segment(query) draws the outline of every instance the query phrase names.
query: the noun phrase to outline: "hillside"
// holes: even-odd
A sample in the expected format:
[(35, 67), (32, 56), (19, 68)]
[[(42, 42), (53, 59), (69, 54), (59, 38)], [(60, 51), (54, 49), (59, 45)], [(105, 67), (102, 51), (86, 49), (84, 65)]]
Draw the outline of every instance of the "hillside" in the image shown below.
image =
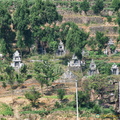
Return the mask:
[(103, 120), (101, 119), (109, 120), (113, 119), (117, 120), (120, 119), (120, 95), (119, 97), (120, 87), (120, 36), (119, 32), (120, 30), (119, 13), (119, 7), (117, 12), (112, 5), (112, 0), (105, 0), (97, 6), (102, 10), (95, 12), (96, 0), (87, 0), (90, 5), (86, 5), (88, 9), (84, 11), (81, 5), (83, 0), (43, 0), (23, 0), (18, 1), (14, 0), (7, 0), (0, 3), (0, 56), (0, 120), (75, 120), (77, 116), (76, 114), (77, 104), (76, 100), (78, 97), (78, 111), (80, 120)]

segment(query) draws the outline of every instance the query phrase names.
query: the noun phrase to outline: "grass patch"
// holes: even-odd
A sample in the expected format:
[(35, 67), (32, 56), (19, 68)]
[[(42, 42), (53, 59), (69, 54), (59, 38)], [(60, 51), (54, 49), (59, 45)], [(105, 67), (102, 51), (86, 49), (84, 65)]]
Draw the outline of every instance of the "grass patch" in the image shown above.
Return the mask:
[[(52, 95), (54, 96), (43, 96), (43, 98), (49, 98), (58, 99), (58, 96), (56, 95)], [(66, 98), (70, 98), (74, 96), (75, 95), (66, 95), (65, 94), (64, 99)]]
[(20, 114), (38, 114), (43, 116), (46, 115), (47, 115), (51, 112), (49, 111), (42, 110), (40, 111), (21, 111)]
[(11, 107), (4, 103), (0, 103), (0, 114), (2, 115), (6, 115), (4, 116), (9, 115), (13, 115), (13, 112)]
[(67, 106), (62, 108), (57, 108), (53, 110), (53, 112), (56, 111), (75, 111), (77, 109), (72, 107)]

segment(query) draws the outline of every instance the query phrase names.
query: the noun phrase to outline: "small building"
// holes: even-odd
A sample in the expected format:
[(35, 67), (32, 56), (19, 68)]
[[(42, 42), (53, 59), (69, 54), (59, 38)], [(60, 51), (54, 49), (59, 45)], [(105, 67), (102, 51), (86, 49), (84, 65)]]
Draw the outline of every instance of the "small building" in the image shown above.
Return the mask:
[(72, 59), (69, 63), (68, 61), (68, 66), (71, 67), (80, 67), (81, 66), (81, 62), (82, 61), (78, 60), (77, 56), (75, 56), (75, 53), (72, 57)]
[(13, 59), (11, 65), (13, 67), (16, 69), (20, 69), (24, 64), (22, 63), (20, 55), (18, 51), (16, 51), (13, 55)]
[(60, 42), (58, 46), (57, 55), (64, 55), (65, 53), (65, 48), (63, 43), (60, 39)]
[(82, 54), (81, 52), (82, 56), (82, 57), (87, 56), (89, 56), (89, 52), (85, 50), (82, 50)]
[(111, 48), (111, 46), (114, 46), (114, 43), (112, 39), (111, 38), (108, 42), (107, 46), (104, 51), (103, 53), (107, 55), (116, 54), (117, 52), (116, 48), (115, 50), (113, 50)]
[(119, 75), (119, 70), (118, 66), (114, 63), (111, 68), (111, 70), (112, 74), (117, 75)]
[(99, 72), (93, 59), (92, 58), (89, 68), (88, 75), (92, 75), (99, 74)]

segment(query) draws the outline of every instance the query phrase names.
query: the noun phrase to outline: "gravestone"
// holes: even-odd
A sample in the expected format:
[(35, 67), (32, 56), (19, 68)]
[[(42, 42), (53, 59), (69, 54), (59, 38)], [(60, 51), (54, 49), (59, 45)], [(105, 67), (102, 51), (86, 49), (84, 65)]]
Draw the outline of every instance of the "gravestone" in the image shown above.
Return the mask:
[(94, 75), (99, 74), (99, 72), (93, 59), (92, 58), (89, 68), (88, 75)]
[(16, 51), (13, 55), (13, 59), (11, 65), (12, 67), (16, 69), (20, 69), (24, 64), (22, 63), (20, 55), (18, 51)]
[(84, 50), (83, 49), (81, 55), (82, 53), (82, 57), (87, 56), (89, 56), (89, 52)]
[(118, 51), (115, 49), (113, 52), (110, 47), (114, 45), (114, 43), (112, 39), (111, 38), (108, 42), (107, 46), (104, 51), (103, 53), (107, 55), (116, 54)]
[(68, 66), (71, 67), (80, 67), (81, 65), (80, 64), (80, 60), (78, 60), (77, 56), (73, 55), (72, 58), (72, 59), (69, 63), (68, 61)]
[(58, 46), (57, 55), (64, 55), (65, 54), (65, 50), (63, 42), (60, 40), (60, 42)]
[(112, 74), (117, 75), (119, 75), (119, 70), (118, 66), (114, 63), (111, 68), (111, 70)]

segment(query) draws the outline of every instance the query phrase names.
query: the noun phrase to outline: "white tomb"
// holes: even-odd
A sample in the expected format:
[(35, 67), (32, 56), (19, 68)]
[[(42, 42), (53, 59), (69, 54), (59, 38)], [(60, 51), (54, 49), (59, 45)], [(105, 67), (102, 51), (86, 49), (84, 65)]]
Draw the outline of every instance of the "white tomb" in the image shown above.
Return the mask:
[(112, 39), (111, 38), (108, 42), (107, 46), (104, 51), (103, 53), (107, 55), (116, 54), (118, 51), (115, 49), (113, 52), (110, 47), (113, 45), (114, 45), (114, 43)]
[(99, 74), (99, 72), (93, 59), (92, 59), (91, 63), (90, 63), (88, 75), (92, 75)]
[(65, 50), (63, 42), (60, 40), (60, 42), (58, 46), (57, 54), (60, 55), (64, 55), (65, 54)]
[(75, 53), (72, 57), (72, 59), (69, 63), (68, 61), (68, 66), (71, 67), (81, 67), (82, 64), (84, 67), (85, 63), (84, 61), (80, 61), (77, 57), (76, 55), (75, 57)]
[(112, 74), (117, 75), (119, 74), (119, 69), (115, 63), (114, 63), (111, 68), (111, 70)]
[(24, 65), (21, 60), (20, 55), (18, 51), (16, 51), (13, 55), (13, 59), (11, 65), (13, 67), (16, 69), (18, 69), (22, 67)]

